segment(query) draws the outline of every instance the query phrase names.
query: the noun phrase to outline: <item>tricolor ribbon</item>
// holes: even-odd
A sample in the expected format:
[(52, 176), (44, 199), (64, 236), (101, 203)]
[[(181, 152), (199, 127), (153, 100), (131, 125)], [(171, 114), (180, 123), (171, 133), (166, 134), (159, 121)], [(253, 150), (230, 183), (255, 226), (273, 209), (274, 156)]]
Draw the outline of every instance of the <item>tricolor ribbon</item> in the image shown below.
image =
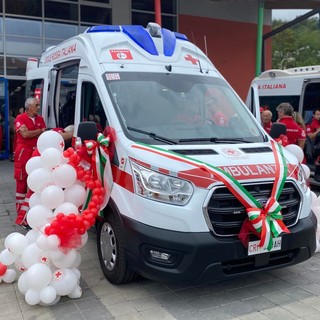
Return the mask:
[[(105, 194), (104, 201), (101, 206), (102, 211), (107, 204), (110, 197), (111, 191), (113, 184), (113, 180), (110, 160), (109, 155), (108, 148), (110, 141), (110, 136), (105, 137), (102, 133), (98, 133), (97, 141), (91, 140), (85, 140), (84, 143), (88, 153), (91, 157), (91, 165), (93, 172), (94, 178), (99, 180), (102, 184), (105, 189), (106, 193)], [(86, 205), (88, 203), (91, 197), (91, 191), (87, 197)]]
[(275, 158), (275, 179), (270, 197), (264, 207), (235, 179), (229, 174), (221, 169), (210, 164), (190, 157), (185, 156), (160, 148), (139, 143), (132, 145), (133, 148), (141, 149), (147, 151), (181, 162), (183, 162), (201, 169), (213, 174), (215, 178), (223, 183), (230, 191), (243, 205), (246, 209), (248, 216), (244, 223), (239, 235), (240, 240), (247, 246), (248, 236), (247, 231), (252, 231), (260, 237), (260, 241), (259, 246), (271, 251), (273, 244), (272, 239), (283, 232), (290, 233), (282, 221), (281, 208), (277, 201), (282, 191), (287, 175), (288, 171), (282, 148), (279, 144), (272, 140), (271, 143), (273, 154)]

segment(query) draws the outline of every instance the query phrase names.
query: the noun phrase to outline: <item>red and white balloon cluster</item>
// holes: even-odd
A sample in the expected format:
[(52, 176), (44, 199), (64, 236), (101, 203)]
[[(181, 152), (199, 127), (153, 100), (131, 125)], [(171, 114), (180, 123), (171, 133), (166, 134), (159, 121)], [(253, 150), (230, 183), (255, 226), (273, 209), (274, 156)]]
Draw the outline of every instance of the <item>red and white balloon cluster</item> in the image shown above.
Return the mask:
[(81, 275), (78, 269), (81, 262), (80, 249), (86, 244), (88, 237), (87, 230), (95, 223), (95, 219), (101, 209), (105, 193), (101, 183), (94, 175), (88, 154), (82, 150), (78, 152), (71, 148), (64, 152), (64, 141), (60, 134), (54, 131), (46, 131), (38, 139), (37, 148), (40, 154), (30, 159), (27, 163), (26, 168), (28, 175), (27, 184), (33, 193), (29, 200), (29, 209), (26, 219), (31, 229), (25, 236), (16, 232), (9, 235), (5, 240), (5, 248), (0, 254), (0, 279), (6, 282), (13, 282), (16, 277), (16, 271), (7, 267), (13, 264), (20, 273), (18, 284), (19, 291), (25, 295), (25, 301), (30, 305), (52, 305), (58, 302), (61, 296), (67, 296), (71, 298), (79, 298), (83, 294), (79, 284)]

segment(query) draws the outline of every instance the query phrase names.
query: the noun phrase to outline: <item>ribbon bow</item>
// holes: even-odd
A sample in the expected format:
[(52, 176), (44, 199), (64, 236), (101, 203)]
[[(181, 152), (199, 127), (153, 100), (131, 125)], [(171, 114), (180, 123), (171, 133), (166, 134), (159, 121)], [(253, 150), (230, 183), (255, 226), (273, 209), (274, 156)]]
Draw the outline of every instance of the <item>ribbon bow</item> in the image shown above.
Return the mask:
[(259, 246), (271, 250), (273, 246), (273, 237), (277, 237), (283, 232), (289, 232), (282, 220), (281, 208), (280, 204), (276, 200), (276, 199), (271, 197), (267, 202), (264, 208), (254, 208), (250, 207), (246, 209), (249, 221), (254, 229), (260, 236), (260, 241)]
[[(109, 156), (108, 147), (110, 143), (110, 136), (105, 137), (102, 133), (98, 133), (97, 141), (91, 140), (85, 140), (84, 142), (87, 152), (91, 157), (91, 166), (94, 174), (94, 178), (100, 180), (106, 192), (104, 201), (101, 207), (101, 211), (105, 207), (109, 199), (111, 191), (113, 184), (113, 180), (111, 166)], [(86, 203), (84, 207), (85, 209), (91, 197), (91, 192), (89, 192)]]

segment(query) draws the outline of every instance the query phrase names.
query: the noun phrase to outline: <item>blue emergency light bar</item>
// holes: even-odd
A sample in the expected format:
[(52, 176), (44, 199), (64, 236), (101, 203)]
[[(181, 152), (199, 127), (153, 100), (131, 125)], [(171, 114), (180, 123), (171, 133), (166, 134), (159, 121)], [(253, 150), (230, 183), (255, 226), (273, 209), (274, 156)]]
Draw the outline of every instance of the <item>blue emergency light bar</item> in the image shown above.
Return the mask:
[[(129, 38), (146, 51), (152, 55), (159, 55), (156, 47), (152, 37), (147, 29), (140, 25), (128, 25), (124, 26), (114, 25), (106, 25), (102, 26), (94, 26), (87, 29), (86, 33), (109, 32), (122, 32), (128, 36)], [(176, 44), (176, 39), (188, 41), (186, 35), (176, 32), (172, 32), (168, 29), (162, 28), (159, 25), (160, 34), (163, 41), (163, 52), (165, 56), (172, 56), (174, 52)]]

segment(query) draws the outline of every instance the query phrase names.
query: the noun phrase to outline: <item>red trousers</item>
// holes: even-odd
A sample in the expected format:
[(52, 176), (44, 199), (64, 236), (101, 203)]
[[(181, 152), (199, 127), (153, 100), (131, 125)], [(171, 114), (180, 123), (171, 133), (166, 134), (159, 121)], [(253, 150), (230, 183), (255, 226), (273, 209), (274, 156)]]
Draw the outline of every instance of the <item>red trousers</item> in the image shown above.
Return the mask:
[(23, 202), (24, 202), (27, 192), (28, 188), (27, 187), (27, 179), (26, 164), (31, 157), (33, 152), (33, 148), (27, 147), (26, 147), (22, 144), (18, 144), (16, 147), (15, 153), (14, 166), (14, 178), (16, 181), (16, 210), (17, 214), (18, 214)]

